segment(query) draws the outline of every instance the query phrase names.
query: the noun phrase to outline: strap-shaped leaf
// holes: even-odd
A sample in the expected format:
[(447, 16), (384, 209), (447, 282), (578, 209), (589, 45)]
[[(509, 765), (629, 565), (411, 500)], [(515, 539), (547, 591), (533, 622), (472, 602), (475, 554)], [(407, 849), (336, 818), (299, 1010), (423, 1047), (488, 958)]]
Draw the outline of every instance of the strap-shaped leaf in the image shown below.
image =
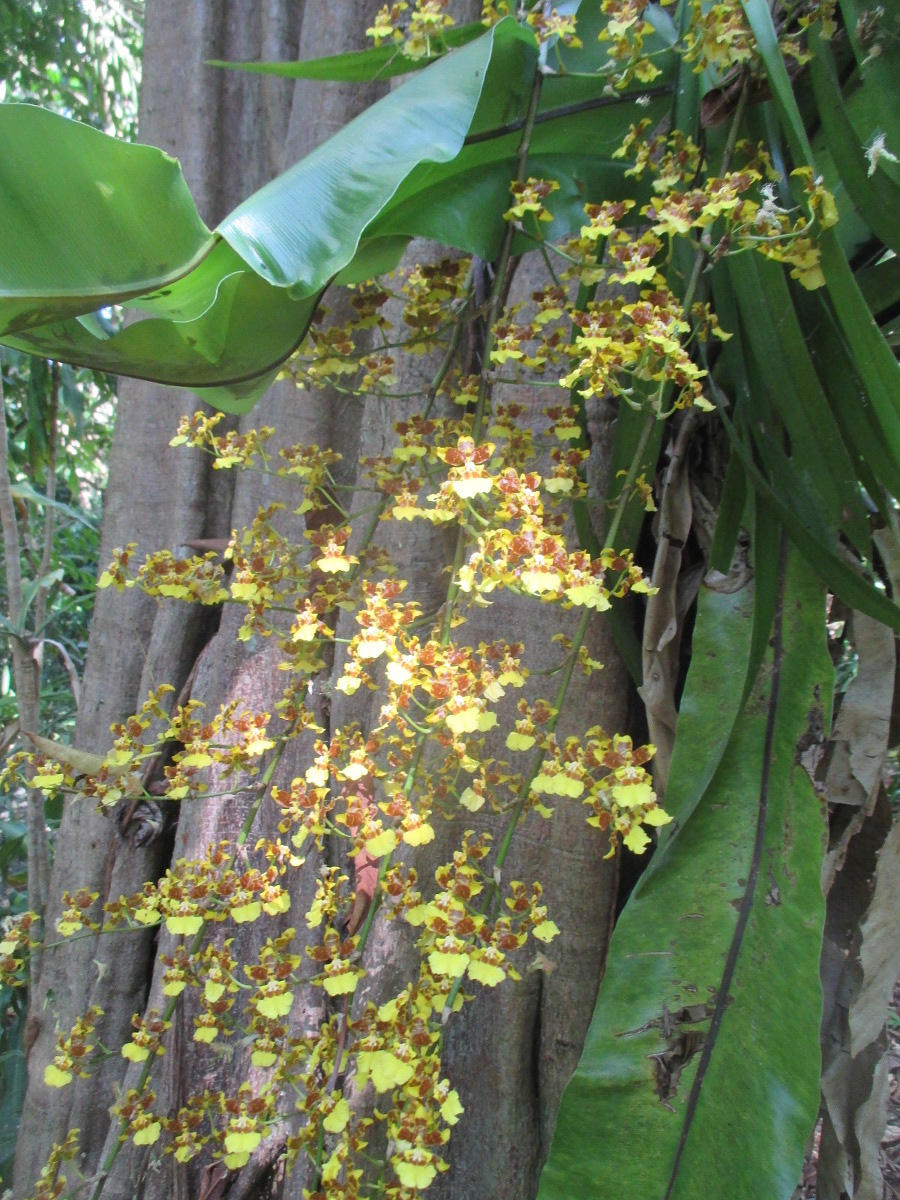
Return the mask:
[(767, 0), (741, 0), (741, 4), (756, 41), (756, 46), (762, 58), (773, 95), (796, 165), (813, 165), (812, 153), (801, 114), (797, 105), (790, 79), (778, 42), (778, 37)]
[(848, 99), (842, 95), (831, 47), (813, 27), (810, 31), (810, 47), (813, 52), (810, 73), (817, 109), (841, 186), (846, 188), (853, 202), (875, 236), (896, 251), (900, 246), (900, 188), (883, 169), (870, 171), (859, 132), (851, 120), (850, 109), (851, 104), (859, 121), (862, 116), (867, 126), (866, 142), (871, 142), (879, 130), (870, 101), (874, 88), (863, 85)]
[(731, 454), (723, 484), (714, 536), (709, 555), (709, 568), (725, 575), (730, 569), (735, 554), (747, 497), (747, 484), (746, 475), (737, 455)]
[(822, 269), (826, 280), (826, 287), (837, 318), (885, 437), (886, 443), (894, 460), (900, 464), (900, 366), (869, 311), (833, 229), (826, 231), (821, 240)]
[[(823, 533), (821, 519), (815, 518), (815, 498), (805, 492), (804, 483), (786, 456), (778, 453), (771, 440), (766, 441), (767, 456), (779, 485), (777, 489), (757, 464), (749, 447), (745, 445), (721, 408), (720, 417), (730, 432), (733, 447), (740, 457), (748, 478), (758, 495), (770, 506), (813, 571), (828, 583), (834, 592), (849, 605), (900, 632), (900, 607), (848, 565), (841, 553), (836, 540), (827, 531)], [(757, 446), (765, 440), (762, 435), (755, 431)]]
[(727, 260), (730, 279), (739, 305), (748, 356), (753, 358), (760, 378), (754, 397), (755, 402), (767, 396), (783, 420), (792, 443), (792, 450), (799, 471), (814, 482), (828, 519), (843, 526), (858, 547), (865, 548), (868, 538), (868, 519), (860, 499), (855, 474), (840, 431), (830, 409), (810, 358), (782, 267), (751, 253)]
[(862, 77), (872, 85), (873, 102), (877, 105), (879, 130), (886, 135), (887, 144), (897, 153), (897, 147), (900, 142), (900, 115), (896, 101), (897, 80), (900, 76), (900, 43), (897, 36), (896, 5), (892, 3), (874, 7), (856, 0), (839, 0), (846, 31)]
[(802, 325), (807, 330), (810, 353), (853, 463), (853, 469), (871, 499), (878, 503), (883, 488), (888, 494), (900, 496), (900, 462), (893, 457), (887, 447), (878, 421), (868, 400), (858, 369), (827, 298), (818, 292), (797, 299)]
[(881, 257), (875, 264), (857, 271), (855, 277), (866, 305), (876, 318), (895, 306), (900, 302), (900, 257), (894, 255)]
[[(684, 824), (655, 857), (620, 919), (582, 1060), (563, 1098), (549, 1159), (541, 1182), (540, 1200), (609, 1195), (619, 1200), (707, 1200), (712, 1196), (739, 1196), (744, 1200), (789, 1200), (799, 1174), (805, 1142), (818, 1109), (820, 989), (817, 971), (824, 906), (819, 884), (824, 834), (822, 809), (799, 759), (803, 742), (832, 684), (823, 633), (824, 591), (793, 554), (779, 598), (775, 637), (748, 701), (734, 725), (718, 767)], [(728, 641), (693, 663), (687, 685), (692, 707), (678, 733), (669, 786), (690, 793), (692, 777), (706, 770), (709, 730), (718, 726), (721, 702), (745, 661), (745, 648)], [(722, 596), (706, 594), (702, 597), (697, 634), (707, 639), (724, 616)], [(749, 624), (748, 609), (731, 598), (731, 618)]]
[[(444, 55), (444, 50), (435, 47), (433, 52), (418, 58), (408, 57), (396, 44), (387, 44), (377, 47), (304, 61), (248, 62), (209, 60), (209, 66), (286, 78), (328, 81), (361, 82), (390, 78), (421, 70)], [(452, 49), (466, 44), (485, 33), (485, 26), (479, 21), (443, 31), (441, 40), (446, 48)]]

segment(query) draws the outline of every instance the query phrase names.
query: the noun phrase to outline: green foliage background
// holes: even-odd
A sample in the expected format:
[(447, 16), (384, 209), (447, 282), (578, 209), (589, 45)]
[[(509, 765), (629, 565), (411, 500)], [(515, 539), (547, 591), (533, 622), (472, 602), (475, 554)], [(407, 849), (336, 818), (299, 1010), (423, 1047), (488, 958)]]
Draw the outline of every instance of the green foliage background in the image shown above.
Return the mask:
[[(45, 644), (42, 680), (42, 732), (67, 738), (74, 723), (76, 700), (70, 673), (81, 675), (96, 579), (102, 492), (113, 428), (115, 377), (62, 363), (55, 367), (45, 358), (3, 347), (0, 358), (10, 440), (9, 451), (24, 551), (23, 574), (36, 578), (41, 557), (50, 440), (56, 440), (56, 493), (51, 592), (46, 628), (38, 632), (58, 645)], [(136, 135), (143, 14), (143, 0), (114, 0), (113, 4), (79, 0), (3, 0), (0, 4), (0, 100), (35, 103), (128, 140)], [(23, 995), (2, 986), (0, 1002), (0, 1188), (8, 1182), (26, 1080), (21, 1042), (24, 1018)], [(4, 795), (0, 818), (0, 919), (26, 908), (25, 824), (20, 796)], [(0, 722), (2, 758), (16, 741), (17, 704), (5, 628), (0, 643)], [(0, 563), (0, 629), (6, 612), (5, 574)], [(59, 821), (60, 802), (47, 803), (47, 819), (52, 830)]]

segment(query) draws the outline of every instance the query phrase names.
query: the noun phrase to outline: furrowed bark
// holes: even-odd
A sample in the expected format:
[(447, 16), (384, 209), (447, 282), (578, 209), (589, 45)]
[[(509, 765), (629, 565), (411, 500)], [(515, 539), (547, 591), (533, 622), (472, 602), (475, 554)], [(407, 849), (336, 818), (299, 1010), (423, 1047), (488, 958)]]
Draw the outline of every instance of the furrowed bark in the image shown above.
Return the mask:
[[(281, 166), (270, 155), (283, 139), (289, 109), (277, 90), (250, 76), (217, 72), (203, 66), (205, 59), (250, 56), (295, 43), (300, 10), (291, 0), (260, 6), (243, 3), (183, 5), (171, 0), (148, 5), (140, 118), (142, 139), (179, 156), (204, 218), (212, 224)], [(93, 1001), (103, 1005), (106, 1015), (98, 1032), (104, 1044), (117, 1048), (129, 1032), (131, 1015), (144, 1007), (153, 952), (152, 935), (120, 935), (113, 939), (81, 939), (46, 953), (33, 1007), (40, 1022), (29, 1060), (29, 1084), (18, 1140), (14, 1195), (28, 1195), (52, 1145), (74, 1127), (83, 1129), (86, 1174), (92, 1171), (106, 1135), (112, 1084), (123, 1074), (124, 1062), (116, 1055), (90, 1078), (60, 1090), (45, 1087), (43, 1070), (55, 1051), (56, 1040)], [(136, 541), (142, 554), (166, 547), (177, 553), (184, 538), (229, 535), (231, 478), (225, 473), (212, 473), (204, 456), (185, 455), (167, 447), (180, 417), (198, 407), (193, 394), (125, 380), (121, 386), (100, 554), (101, 567), (115, 548)], [(110, 745), (109, 725), (134, 711), (151, 687), (170, 681), (178, 691), (203, 643), (208, 613), (167, 602), (160, 604), (131, 590), (98, 592), (74, 744), (99, 753)], [(59, 834), (48, 902), (48, 931), (53, 932), (63, 892), (83, 886), (99, 893), (98, 907), (106, 898), (132, 893), (164, 869), (162, 842), (138, 849), (119, 839), (114, 821), (82, 802), (67, 804)], [(259, 139), (256, 118), (264, 111), (273, 127), (268, 139)]]
[[(610, 927), (616, 875), (604, 838), (585, 827), (581, 805), (562, 801), (551, 824), (529, 816), (518, 831), (503, 878), (542, 881), (550, 913), (564, 932), (533, 971), (522, 961), (523, 982), (484, 993), (448, 1030), (446, 1065), (467, 1109), (451, 1143), (452, 1170), (434, 1184), (434, 1197), (490, 1194), (515, 1200), (534, 1193), (563, 1085), (575, 1064), (591, 1013)], [(385, 86), (328, 85), (208, 71), (201, 66), (206, 58), (307, 58), (361, 47), (379, 3), (342, 0), (323, 9), (272, 0), (264, 6), (233, 0), (228, 5), (154, 0), (148, 12), (141, 136), (180, 156), (205, 219), (212, 223), (269, 177), (304, 154), (374, 100)], [(89, 1193), (104, 1200), (199, 1197), (209, 1174), (207, 1158), (180, 1167), (170, 1156), (126, 1143), (116, 1152), (117, 1131), (105, 1117), (115, 1089), (133, 1087), (141, 1071), (114, 1054), (94, 1077), (55, 1093), (42, 1085), (57, 1038), (92, 1001), (108, 1009), (99, 1038), (115, 1052), (129, 1036), (132, 1013), (162, 1007), (159, 955), (172, 947), (164, 931), (156, 948), (151, 934), (82, 940), (49, 954), (39, 990), (43, 1023), (34, 1049), (15, 1196), (27, 1195), (52, 1143), (76, 1125), (84, 1131), (86, 1178), (106, 1166)], [(184, 539), (225, 537), (249, 523), (261, 505), (283, 500), (282, 529), (299, 544), (305, 531), (292, 484), (259, 475), (210, 471), (201, 452), (167, 449), (180, 414), (198, 407), (193, 397), (131, 383), (123, 387), (101, 554), (104, 563), (115, 546), (137, 540), (141, 553), (164, 546), (176, 551)], [(151, 685), (183, 682), (205, 641), (204, 613), (168, 602), (160, 606), (132, 592), (99, 594), (76, 743), (97, 752), (109, 745), (108, 726), (137, 707)], [(85, 885), (111, 898), (132, 893), (164, 870), (170, 857), (201, 857), (209, 843), (234, 838), (248, 809), (246, 795), (184, 803), (171, 851), (159, 843), (140, 850), (118, 840), (113, 822), (82, 805), (66, 809), (51, 896), (51, 913), (59, 913), (62, 891)], [(242, 425), (274, 425), (278, 444), (315, 443), (343, 454), (340, 482), (354, 482), (359, 455), (384, 451), (400, 413), (382, 401), (357, 402), (326, 392), (299, 392), (288, 382), (276, 385)], [(204, 650), (191, 693), (212, 711), (236, 696), (256, 710), (270, 711), (285, 682), (269, 642), (235, 643), (239, 614), (226, 607), (219, 630)], [(193, 1041), (193, 998), (186, 992), (153, 1074), (157, 1110), (164, 1113), (194, 1091), (225, 1089), (254, 1074), (243, 1047), (228, 1058)], [(575, 678), (561, 735), (595, 722), (613, 731), (624, 726), (627, 682), (600, 620), (589, 636), (590, 653), (608, 664), (601, 676)], [(526, 643), (529, 666), (555, 665), (562, 654), (550, 642), (550, 609), (507, 597), (461, 630), (472, 641), (501, 636)], [(446, 596), (451, 549), (433, 530), (393, 533), (384, 535), (398, 569), (427, 610)], [(413, 937), (377, 919), (366, 951), (367, 995), (385, 995), (414, 976), (418, 960)], [(251, 1196), (270, 1173), (291, 1122), (286, 1118), (237, 1177), (227, 1178), (228, 1195)], [(281, 923), (297, 927), (296, 951), (312, 938), (303, 919), (315, 887), (318, 858), (312, 853), (293, 881), (292, 907)], [(436, 865), (451, 857), (467, 822), (438, 823), (436, 840), (416, 860), (425, 889)], [(379, 705), (346, 703), (339, 693), (318, 712), (329, 728), (373, 721)], [(326, 1012), (320, 989), (300, 988), (290, 1017), (297, 1032), (314, 1030)], [(238, 961), (256, 958), (261, 940), (278, 931), (274, 921), (227, 929)], [(278, 767), (277, 783), (303, 773), (311, 742), (306, 736), (293, 742)], [(303, 1169), (271, 1184), (271, 1194), (298, 1200), (312, 1181)], [(273, 833), (277, 818), (264, 801), (251, 839)], [(515, 280), (522, 299), (547, 281), (528, 268)], [(536, 422), (548, 394), (535, 388), (530, 400)], [(478, 4), (453, 11), (462, 21), (478, 15)], [(554, 687), (536, 680), (531, 696)], [(327, 300), (341, 320), (339, 295)], [(604, 484), (604, 462), (593, 473)]]

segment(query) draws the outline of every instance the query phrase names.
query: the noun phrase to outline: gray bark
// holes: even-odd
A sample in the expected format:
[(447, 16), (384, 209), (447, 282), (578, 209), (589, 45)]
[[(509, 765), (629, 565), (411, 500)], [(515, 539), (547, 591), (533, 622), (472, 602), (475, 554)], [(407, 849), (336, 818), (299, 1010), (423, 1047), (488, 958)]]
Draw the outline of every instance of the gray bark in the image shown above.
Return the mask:
[[(550, 825), (534, 815), (522, 823), (505, 879), (541, 880), (552, 915), (563, 932), (535, 971), (522, 961), (523, 983), (483, 992), (451, 1026), (444, 1061), (467, 1109), (450, 1143), (451, 1170), (432, 1187), (434, 1197), (490, 1195), (519, 1199), (534, 1194), (562, 1088), (577, 1059), (595, 997), (611, 923), (616, 874), (602, 837), (586, 827), (580, 804), (561, 803)], [(375, 98), (375, 87), (298, 83), (204, 70), (206, 58), (309, 57), (359, 47), (378, 3), (343, 0), (326, 6), (315, 4), (152, 0), (148, 7), (141, 136), (179, 155), (204, 218), (211, 224), (283, 166), (307, 152)], [(120, 934), (114, 939), (84, 939), (47, 954), (39, 986), (41, 1025), (29, 1060), (30, 1083), (17, 1163), (16, 1197), (27, 1195), (51, 1146), (74, 1125), (83, 1130), (85, 1177), (94, 1173), (116, 1141), (106, 1113), (115, 1087), (131, 1087), (140, 1072), (115, 1054), (94, 1077), (58, 1093), (43, 1086), (43, 1067), (52, 1057), (57, 1036), (93, 1001), (108, 1009), (100, 1039), (115, 1050), (128, 1038), (132, 1013), (162, 1005), (153, 937)], [(205, 455), (166, 447), (181, 413), (197, 407), (195, 398), (139, 384), (123, 386), (108, 492), (102, 558), (127, 541), (176, 550), (185, 537), (220, 537), (249, 523), (260, 505), (285, 500), (284, 531), (300, 543), (304, 520), (290, 514), (297, 497), (286, 484), (253, 474), (238, 476), (207, 470)], [(149, 687), (167, 680), (179, 687), (209, 635), (202, 612), (143, 599), (132, 592), (99, 594), (76, 743), (98, 751), (109, 745), (108, 725), (138, 707)], [(279, 444), (314, 443), (340, 451), (350, 481), (360, 454), (382, 452), (398, 414), (377, 400), (363, 406), (325, 393), (300, 393), (288, 382), (274, 387), (245, 424), (276, 426)], [(75, 803), (66, 810), (52, 882), (50, 927), (64, 890), (88, 885), (106, 898), (134, 892), (165, 869), (162, 842), (142, 851), (119, 839), (110, 819)], [(238, 616), (229, 610), (203, 653), (192, 693), (213, 711), (233, 696), (269, 711), (284, 684), (268, 642), (235, 644)], [(160, 1112), (192, 1092), (247, 1077), (249, 1063), (240, 1047), (229, 1060), (191, 1040), (192, 999), (188, 991), (153, 1079)], [(101, 1191), (106, 1200), (199, 1196), (205, 1162), (177, 1166), (171, 1158), (127, 1144)], [(549, 637), (559, 626), (558, 610), (506, 597), (462, 629), (468, 641), (500, 636), (525, 642), (528, 665), (541, 668), (557, 660)], [(610, 664), (601, 675), (575, 683), (569, 705), (578, 718), (560, 726), (562, 735), (598, 723), (613, 731), (624, 727), (626, 679), (600, 621), (591, 632), (590, 653)], [(446, 537), (416, 526), (388, 543), (400, 576), (411, 576), (411, 591), (432, 608), (446, 588)], [(199, 857), (210, 842), (235, 837), (247, 803), (237, 797), (183, 804), (171, 857)], [(367, 995), (385, 996), (411, 979), (418, 963), (412, 937), (379, 919), (366, 953)], [(436, 865), (450, 858), (469, 820), (437, 825), (437, 839), (417, 856), (420, 884), (427, 889)], [(228, 1179), (229, 1195), (253, 1195), (277, 1152), (286, 1128), (275, 1131), (237, 1179)], [(308, 935), (303, 920), (316, 881), (314, 854), (293, 883), (292, 908), (281, 924), (298, 927), (298, 953)], [(290, 1016), (298, 1032), (314, 1030), (326, 1011), (320, 989), (304, 988)], [(255, 956), (262, 938), (276, 933), (274, 921), (229, 929), (239, 961)], [(346, 701), (337, 693), (329, 719), (335, 728), (350, 720), (373, 721), (379, 701)], [(310, 742), (298, 738), (278, 769), (284, 781), (301, 773)], [(308, 1181), (300, 1170), (275, 1187), (286, 1200), (299, 1200)], [(263, 805), (257, 835), (272, 834), (278, 817)], [(524, 272), (516, 285), (525, 297), (541, 282)], [(546, 393), (531, 397), (536, 421)], [(165, 953), (172, 939), (163, 931), (158, 950)]]
[[(242, 3), (183, 4), (173, 0), (148, 4), (140, 122), (142, 138), (178, 156), (204, 219), (212, 225), (280, 168), (279, 151), (289, 117), (290, 87), (282, 82), (204, 68), (204, 60), (290, 53), (297, 44), (300, 8), (291, 0), (259, 6)], [(119, 935), (113, 939), (82, 939), (46, 953), (38, 986), (39, 1027), (30, 1029), (29, 1083), (17, 1150), (15, 1195), (27, 1195), (51, 1147), (76, 1125), (84, 1131), (85, 1170), (90, 1171), (105, 1137), (111, 1084), (122, 1069), (114, 1058), (90, 1079), (58, 1092), (44, 1087), (43, 1070), (55, 1051), (56, 1040), (92, 1002), (102, 1003), (107, 1014), (98, 1031), (104, 1045), (119, 1046), (130, 1028), (131, 1013), (144, 1008), (153, 936)], [(177, 553), (184, 538), (226, 536), (230, 530), (230, 476), (211, 472), (204, 456), (179, 453), (168, 446), (180, 416), (197, 408), (196, 396), (135, 381), (122, 381), (111, 457), (100, 558), (105, 565), (115, 547), (136, 541), (142, 554), (166, 547)], [(100, 753), (111, 744), (109, 727), (135, 710), (151, 687), (170, 681), (179, 690), (204, 640), (208, 614), (149, 599), (132, 590), (120, 595), (111, 590), (97, 594), (75, 745)], [(51, 939), (63, 892), (83, 886), (99, 893), (98, 910), (106, 898), (133, 893), (163, 870), (161, 842), (142, 850), (118, 839), (115, 822), (77, 801), (67, 805), (58, 838), (46, 918)], [(257, 125), (269, 132), (265, 141), (258, 136)]]

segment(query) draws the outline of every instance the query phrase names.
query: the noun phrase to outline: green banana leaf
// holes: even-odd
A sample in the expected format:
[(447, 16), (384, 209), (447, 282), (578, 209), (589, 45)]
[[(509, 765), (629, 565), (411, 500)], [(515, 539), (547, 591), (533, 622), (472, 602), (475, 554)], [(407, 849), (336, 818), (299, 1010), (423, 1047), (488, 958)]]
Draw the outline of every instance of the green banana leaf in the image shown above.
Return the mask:
[[(469, 43), (432, 63), (240, 206), (212, 232), (201, 222), (176, 162), (158, 150), (119, 143), (69, 121), (27, 106), (0, 106), (0, 221), (16, 254), (0, 263), (0, 341), (25, 352), (198, 390), (219, 407), (246, 412), (304, 336), (321, 293), (335, 277), (348, 282), (394, 267), (410, 237), (423, 236), (491, 258), (499, 247), (521, 131), (534, 80), (539, 48), (531, 31), (508, 18)], [(553, 204), (555, 236), (564, 236), (582, 223), (584, 202), (633, 192), (612, 155), (633, 118), (630, 96), (605, 96), (603, 79), (574, 74), (546, 79), (534, 133), (530, 169), (562, 182)], [(144, 315), (110, 337), (90, 316), (94, 310), (119, 303)], [(672, 86), (666, 75), (649, 94), (648, 116), (660, 116)], [(593, 38), (581, 61), (568, 50), (566, 62), (590, 66), (600, 52)], [(661, 19), (660, 46), (669, 46), (672, 35)]]
[[(237, 401), (254, 396), (303, 337), (322, 288), (356, 255), (365, 228), (416, 165), (457, 155), (475, 114), (488, 66), (496, 55), (510, 71), (510, 56), (535, 55), (531, 35), (509, 20), (453, 55), (446, 57), (368, 110), (329, 142), (228, 216), (214, 237), (200, 221), (176, 162), (157, 150), (119, 143), (40, 110), (21, 106), (0, 107), (1, 219), (9, 244), (24, 247), (0, 272), (0, 329), (7, 344), (44, 355), (186, 387), (228, 386)], [(149, 317), (108, 338), (74, 318), (103, 305), (130, 300), (150, 292)], [(105, 209), (116, 208), (109, 255), (105, 250), (110, 223)], [(60, 277), (54, 266), (59, 256), (70, 268)]]
[[(748, 595), (704, 591), (666, 801), (678, 824), (655, 855), (616, 926), (606, 972), (582, 1060), (564, 1095), (538, 1200), (609, 1196), (621, 1200), (707, 1200), (713, 1196), (740, 1196), (742, 1200), (789, 1200), (818, 1109), (820, 991), (818, 965), (824, 910), (819, 875), (824, 847), (824, 812), (799, 759), (807, 738), (821, 730), (833, 679), (824, 641), (824, 590), (793, 552), (780, 572), (774, 637), (745, 706), (737, 709), (735, 677), (743, 674), (750, 646), (753, 606)], [(721, 730), (710, 747), (709, 730)]]
[(154, 289), (167, 287), (194, 268), (211, 250), (215, 239), (201, 220), (176, 160), (154, 148), (122, 143), (86, 126), (33, 106), (6, 103), (0, 107), (0, 214), (4, 235), (0, 289), (0, 331), (14, 333), (116, 303)]

